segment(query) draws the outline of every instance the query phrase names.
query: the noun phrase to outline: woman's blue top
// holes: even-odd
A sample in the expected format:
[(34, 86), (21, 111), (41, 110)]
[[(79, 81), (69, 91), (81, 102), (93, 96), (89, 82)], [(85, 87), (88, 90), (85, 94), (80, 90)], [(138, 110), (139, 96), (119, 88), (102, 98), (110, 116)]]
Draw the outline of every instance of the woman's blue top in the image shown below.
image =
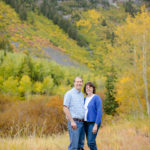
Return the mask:
[[(94, 122), (99, 125), (100, 123), (101, 125), (102, 113), (102, 102), (101, 98), (97, 95), (95, 94), (92, 98), (88, 104), (87, 108), (88, 106), (87, 119), (86, 117), (87, 122)], [(86, 99), (85, 97), (84, 102), (85, 104)]]

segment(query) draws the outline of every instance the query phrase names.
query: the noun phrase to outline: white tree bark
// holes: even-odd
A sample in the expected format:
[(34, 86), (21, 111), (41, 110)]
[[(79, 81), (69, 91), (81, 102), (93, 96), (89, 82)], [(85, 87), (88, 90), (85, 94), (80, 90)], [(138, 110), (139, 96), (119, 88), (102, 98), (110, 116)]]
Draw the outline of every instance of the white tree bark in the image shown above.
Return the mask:
[(143, 37), (142, 49), (143, 59), (143, 78), (144, 84), (145, 88), (144, 86), (145, 90), (144, 88), (145, 92), (145, 97), (147, 109), (147, 113), (150, 118), (150, 103), (148, 97), (149, 93), (148, 92), (148, 88), (147, 73), (147, 67), (146, 52), (146, 43), (145, 34), (144, 32)]
[(133, 49), (134, 53), (134, 86), (135, 96), (137, 100), (138, 105), (139, 105), (141, 115), (143, 118), (143, 108), (140, 100), (139, 95), (137, 91), (137, 53), (135, 45), (134, 47), (134, 51)]

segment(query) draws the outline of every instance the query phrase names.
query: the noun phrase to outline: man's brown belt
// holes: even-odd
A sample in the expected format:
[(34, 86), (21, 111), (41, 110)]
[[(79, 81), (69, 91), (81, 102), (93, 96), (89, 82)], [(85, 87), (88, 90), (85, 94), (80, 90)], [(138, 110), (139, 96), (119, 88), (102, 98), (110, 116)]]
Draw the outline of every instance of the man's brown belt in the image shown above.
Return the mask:
[(74, 121), (84, 122), (84, 119), (73, 118)]

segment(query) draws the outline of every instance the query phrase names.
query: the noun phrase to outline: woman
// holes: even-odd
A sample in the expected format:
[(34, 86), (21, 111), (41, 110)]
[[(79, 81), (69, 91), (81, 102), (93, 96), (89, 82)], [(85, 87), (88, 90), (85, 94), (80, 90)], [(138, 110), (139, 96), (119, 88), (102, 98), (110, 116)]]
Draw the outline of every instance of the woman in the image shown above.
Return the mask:
[(95, 94), (96, 90), (96, 89), (93, 83), (91, 82), (87, 82), (84, 87), (84, 93), (86, 94), (84, 108), (85, 106), (85, 119), (84, 117), (85, 123), (85, 130), (87, 141), (88, 146), (90, 149), (91, 150), (97, 150), (96, 139), (97, 133), (99, 128), (101, 124), (102, 112), (102, 102), (99, 96)]

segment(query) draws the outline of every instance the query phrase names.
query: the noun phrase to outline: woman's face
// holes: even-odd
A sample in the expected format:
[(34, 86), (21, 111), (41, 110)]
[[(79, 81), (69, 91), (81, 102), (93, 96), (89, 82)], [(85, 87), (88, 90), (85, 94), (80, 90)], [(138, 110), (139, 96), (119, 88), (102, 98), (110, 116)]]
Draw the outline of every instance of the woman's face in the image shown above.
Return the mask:
[(90, 87), (88, 84), (86, 87), (86, 91), (87, 95), (89, 95), (93, 94), (93, 87)]

